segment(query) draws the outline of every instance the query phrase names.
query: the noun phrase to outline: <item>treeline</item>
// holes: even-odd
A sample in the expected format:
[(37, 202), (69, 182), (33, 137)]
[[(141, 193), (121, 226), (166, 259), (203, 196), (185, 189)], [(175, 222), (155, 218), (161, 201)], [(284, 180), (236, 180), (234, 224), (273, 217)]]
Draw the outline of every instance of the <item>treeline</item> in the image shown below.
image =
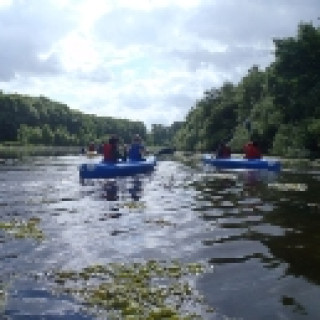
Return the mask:
[(130, 142), (133, 134), (139, 133), (148, 145), (173, 146), (180, 150), (201, 151), (213, 151), (221, 141), (227, 141), (235, 152), (241, 152), (244, 144), (250, 139), (256, 139), (265, 153), (297, 157), (320, 156), (320, 30), (309, 23), (300, 23), (296, 36), (282, 39), (275, 39), (275, 61), (263, 71), (257, 66), (253, 66), (238, 84), (226, 83), (220, 88), (213, 88), (205, 92), (203, 98), (197, 101), (188, 113), (184, 122), (176, 122), (169, 126), (153, 124), (149, 133), (143, 122), (86, 114), (70, 109), (67, 105), (53, 101), (43, 96), (35, 97), (17, 94), (7, 94), (0, 91), (0, 143), (35, 144), (67, 146), (73, 145), (85, 146), (91, 141), (98, 143), (106, 141), (111, 134), (117, 134), (123, 142)]
[(216, 149), (219, 142), (228, 141), (234, 151), (241, 152), (243, 144), (251, 138), (257, 140), (264, 152), (267, 153), (297, 157), (314, 156), (319, 156), (320, 152), (320, 29), (308, 23), (300, 23), (296, 37), (292, 37), (274, 40), (275, 48), (275, 61), (264, 70), (260, 70), (257, 66), (253, 66), (238, 84), (226, 83), (220, 88), (213, 88), (205, 92), (203, 98), (196, 102), (194, 107), (189, 112), (181, 128), (174, 137), (174, 142), (177, 148), (183, 150), (211, 151)]
[(117, 119), (109, 117), (99, 117), (95, 115), (88, 115), (71, 109), (66, 105), (53, 101), (43, 96), (37, 97), (33, 97), (17, 94), (6, 94), (0, 91), (0, 143), (6, 142), (22, 144), (36, 144), (66, 146), (75, 145), (86, 145), (91, 141), (98, 143), (106, 141), (111, 134), (117, 134), (122, 140), (127, 142), (131, 141), (133, 134), (138, 133), (145, 139), (147, 135), (146, 127), (143, 122), (126, 120), (127, 119)]
[(38, 97), (16, 94), (7, 94), (0, 91), (0, 143), (27, 145), (86, 146), (92, 141), (96, 144), (105, 143), (111, 134), (117, 134), (121, 141), (129, 144), (134, 134), (139, 134), (148, 145), (163, 146), (171, 146), (173, 137), (178, 130), (182, 127), (182, 122), (176, 122), (169, 126), (158, 124), (153, 124), (149, 133), (143, 122), (109, 117), (101, 117), (94, 115), (88, 115), (76, 110), (70, 109), (67, 105), (53, 101), (43, 96)]
[(152, 124), (151, 129), (151, 130), (147, 135), (147, 141), (149, 145), (161, 146), (165, 146), (172, 147), (172, 144), (173, 138), (183, 125), (183, 122), (175, 122), (169, 126), (167, 126), (160, 124)]

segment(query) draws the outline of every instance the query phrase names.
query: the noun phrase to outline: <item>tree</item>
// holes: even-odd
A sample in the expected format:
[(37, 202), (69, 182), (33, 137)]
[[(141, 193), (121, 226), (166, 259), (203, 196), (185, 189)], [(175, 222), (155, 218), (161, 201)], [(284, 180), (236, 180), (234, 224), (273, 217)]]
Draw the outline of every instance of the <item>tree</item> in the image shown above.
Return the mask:
[(292, 37), (281, 39), (274, 39), (276, 59), (274, 65), (276, 82), (274, 89), (275, 101), (283, 110), (286, 121), (298, 121), (302, 118), (315, 116), (320, 117), (320, 58), (320, 29), (315, 28), (312, 24), (305, 24), (301, 23), (298, 27), (298, 34), (296, 38)]
[(47, 145), (52, 145), (54, 141), (55, 136), (48, 124), (44, 124), (43, 128), (42, 129), (42, 143), (46, 144)]
[(136, 133), (140, 134), (144, 139), (146, 136), (146, 127), (143, 122), (136, 121), (132, 121), (125, 119), (117, 119), (109, 117), (100, 117), (93, 115), (88, 115), (69, 108), (65, 105), (51, 100), (43, 96), (38, 97), (34, 97), (16, 94), (5, 94), (0, 91), (0, 124), (1, 130), (0, 141), (19, 141), (24, 144), (31, 143), (54, 144), (56, 145), (61, 144), (65, 145), (69, 144), (84, 145), (92, 141), (97, 141), (104, 142), (104, 139), (111, 134), (116, 134), (126, 142), (130, 142), (132, 137)]

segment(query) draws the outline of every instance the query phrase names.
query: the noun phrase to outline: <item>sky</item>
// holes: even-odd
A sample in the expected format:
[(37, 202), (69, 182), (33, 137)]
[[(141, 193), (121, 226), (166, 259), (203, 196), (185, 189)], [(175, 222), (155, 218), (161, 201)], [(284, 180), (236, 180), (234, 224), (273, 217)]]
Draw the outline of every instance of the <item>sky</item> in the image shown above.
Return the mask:
[(170, 125), (175, 121), (183, 121), (189, 111), (203, 95), (206, 90), (221, 87), (224, 82), (238, 83), (252, 65), (259, 65), (263, 71), (274, 59), (273, 38), (296, 37), (298, 24), (302, 22), (312, 23), (318, 27), (320, 23), (320, 0), (0, 0), (0, 89), (5, 93), (15, 93), (37, 96), (41, 95), (87, 114), (142, 121), (149, 129), (152, 124)]

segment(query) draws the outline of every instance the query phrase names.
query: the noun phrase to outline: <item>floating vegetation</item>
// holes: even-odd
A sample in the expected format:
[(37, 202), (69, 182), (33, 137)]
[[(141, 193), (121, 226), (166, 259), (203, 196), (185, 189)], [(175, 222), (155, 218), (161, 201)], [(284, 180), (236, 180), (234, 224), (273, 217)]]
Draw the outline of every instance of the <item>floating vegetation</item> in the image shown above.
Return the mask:
[(20, 221), (14, 220), (7, 222), (0, 221), (0, 229), (4, 229), (7, 233), (11, 234), (16, 238), (32, 238), (37, 240), (41, 240), (45, 237), (44, 236), (43, 232), (38, 228), (38, 225), (40, 221), (40, 219), (35, 217), (31, 217), (28, 221)]
[(307, 191), (307, 185), (303, 183), (270, 183), (269, 182), (268, 187), (281, 191)]
[[(210, 177), (213, 177), (218, 180), (234, 180), (234, 181), (238, 179), (238, 176), (236, 174), (226, 173), (220, 173), (210, 172), (211, 171), (207, 172), (207, 176), (210, 175)], [(210, 169), (212, 169), (211, 167)]]
[[(106, 265), (95, 265), (87, 267), (78, 272), (72, 271), (61, 271), (54, 274), (54, 280), (58, 287), (60, 292), (71, 294), (75, 296), (97, 316), (102, 316), (111, 319), (146, 319), (150, 320), (161, 319), (173, 319), (177, 320), (182, 319), (201, 319), (200, 315), (193, 312), (204, 305), (203, 297), (199, 295), (190, 283), (191, 278), (205, 271), (204, 266), (199, 263), (182, 264), (176, 261), (168, 263), (151, 260), (144, 263), (135, 263), (127, 264), (113, 263)], [(214, 310), (206, 306), (207, 313)]]
[(143, 222), (148, 223), (159, 225), (162, 227), (167, 226), (175, 226), (176, 224), (167, 220), (166, 220), (162, 218), (158, 219), (147, 219)]
[(126, 202), (121, 205), (121, 207), (125, 208), (134, 209), (141, 209), (145, 208), (145, 204), (143, 202), (133, 201), (129, 201), (131, 202)]
[(4, 284), (3, 284), (0, 279), (0, 315), (1, 315), (5, 308), (6, 302), (6, 293)]

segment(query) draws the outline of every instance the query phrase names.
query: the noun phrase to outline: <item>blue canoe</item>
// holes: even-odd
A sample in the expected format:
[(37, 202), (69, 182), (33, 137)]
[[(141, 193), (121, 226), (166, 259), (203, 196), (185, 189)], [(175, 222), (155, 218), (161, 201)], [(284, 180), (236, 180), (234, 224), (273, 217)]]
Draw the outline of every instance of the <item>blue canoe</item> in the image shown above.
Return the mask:
[(82, 164), (79, 168), (79, 173), (80, 179), (100, 179), (111, 178), (121, 176), (127, 176), (149, 172), (153, 170), (156, 164), (156, 157), (152, 156), (143, 161), (126, 161), (114, 163), (109, 163), (105, 162)]
[(280, 161), (276, 160), (266, 159), (257, 159), (251, 160), (238, 158), (218, 159), (214, 158), (210, 155), (203, 155), (202, 160), (205, 164), (209, 164), (220, 168), (235, 169), (262, 169), (269, 170), (278, 171), (281, 169), (281, 165)]

